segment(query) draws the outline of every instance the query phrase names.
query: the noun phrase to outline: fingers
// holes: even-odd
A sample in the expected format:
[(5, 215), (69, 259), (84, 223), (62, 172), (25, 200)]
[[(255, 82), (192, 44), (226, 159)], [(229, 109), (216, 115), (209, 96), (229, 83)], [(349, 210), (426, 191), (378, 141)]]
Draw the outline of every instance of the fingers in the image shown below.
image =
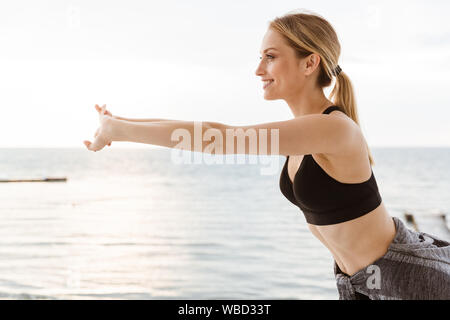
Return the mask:
[(95, 145), (95, 140), (94, 143), (90, 143), (92, 142), (85, 140), (83, 141), (88, 150), (96, 152), (97, 151), (101, 150), (104, 147), (99, 148), (99, 147)]
[(89, 150), (94, 151), (96, 151), (92, 149), (91, 146), (92, 145), (91, 142), (90, 142), (86, 140), (84, 141), (83, 142), (87, 148)]
[(106, 109), (106, 104), (105, 104), (101, 107), (97, 104), (95, 104), (95, 107), (98, 112), (104, 114)]
[[(95, 150), (96, 148), (90, 141), (86, 140), (83, 141), (83, 142), (85, 146), (86, 146), (88, 150), (96, 152), (97, 151), (103, 149), (101, 148), (97, 150)], [(111, 146), (111, 143), (113, 142), (111, 142), (106, 145)]]
[(105, 104), (101, 107), (97, 104), (95, 104), (95, 107), (98, 112), (100, 115), (104, 115), (108, 116), (113, 117), (112, 113), (106, 109), (106, 104)]

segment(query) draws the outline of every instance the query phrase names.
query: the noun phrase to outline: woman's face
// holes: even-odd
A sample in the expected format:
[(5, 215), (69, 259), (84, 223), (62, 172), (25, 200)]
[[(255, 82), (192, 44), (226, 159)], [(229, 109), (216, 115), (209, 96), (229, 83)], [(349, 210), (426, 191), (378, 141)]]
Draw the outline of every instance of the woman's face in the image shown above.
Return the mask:
[(287, 99), (301, 91), (305, 81), (305, 76), (302, 70), (302, 65), (304, 60), (298, 59), (295, 55), (294, 49), (287, 45), (279, 33), (269, 28), (263, 39), (261, 50), (261, 60), (255, 73), (258, 77), (259, 75), (263, 81), (264, 99), (268, 100), (281, 99)]

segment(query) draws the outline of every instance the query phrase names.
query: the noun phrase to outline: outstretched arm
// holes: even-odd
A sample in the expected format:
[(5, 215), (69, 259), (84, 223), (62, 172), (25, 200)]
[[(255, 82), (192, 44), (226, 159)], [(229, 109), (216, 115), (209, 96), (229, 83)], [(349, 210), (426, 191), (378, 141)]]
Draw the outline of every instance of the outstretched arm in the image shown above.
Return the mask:
[(149, 144), (162, 146), (170, 148), (177, 148), (199, 152), (205, 152), (207, 146), (214, 142), (214, 138), (207, 140), (201, 139), (211, 133), (220, 134), (219, 128), (221, 124), (214, 122), (188, 121), (173, 120), (167, 121), (136, 122), (120, 120), (111, 118), (110, 126), (111, 138), (112, 141), (125, 141)]
[(351, 120), (329, 115), (316, 114), (299, 117), (291, 120), (274, 122), (245, 126), (231, 126), (215, 122), (180, 121), (176, 120), (168, 122), (160, 121), (142, 123), (111, 119), (111, 141), (126, 141), (150, 144), (173, 148), (180, 148), (193, 151), (211, 153), (213, 149), (215, 154), (292, 155), (298, 155), (320, 153), (334, 154), (347, 152), (354, 149), (357, 144), (362, 142), (362, 134), (357, 124)]
[(204, 139), (213, 132), (220, 135), (220, 130), (216, 129), (221, 124), (210, 122), (202, 122), (171, 120), (167, 120), (149, 119), (153, 121), (140, 121), (136, 122), (123, 120), (114, 117), (106, 109), (106, 104), (101, 107), (94, 105), (98, 112), (100, 125), (94, 136), (94, 141), (84, 140), (83, 142), (88, 149), (92, 151), (98, 151), (103, 149), (107, 145), (111, 145), (112, 140), (119, 141), (126, 141), (150, 144), (193, 151), (208, 152), (207, 146), (214, 145), (214, 137), (210, 136), (209, 140)]

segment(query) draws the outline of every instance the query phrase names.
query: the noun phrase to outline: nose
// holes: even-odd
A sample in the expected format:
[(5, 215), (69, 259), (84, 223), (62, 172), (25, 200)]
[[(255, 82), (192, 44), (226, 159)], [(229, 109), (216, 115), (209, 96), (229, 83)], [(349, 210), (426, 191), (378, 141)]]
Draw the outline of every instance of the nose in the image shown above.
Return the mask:
[(258, 65), (257, 69), (255, 71), (255, 75), (258, 76), (262, 76), (264, 73), (264, 71), (262, 67), (262, 60)]

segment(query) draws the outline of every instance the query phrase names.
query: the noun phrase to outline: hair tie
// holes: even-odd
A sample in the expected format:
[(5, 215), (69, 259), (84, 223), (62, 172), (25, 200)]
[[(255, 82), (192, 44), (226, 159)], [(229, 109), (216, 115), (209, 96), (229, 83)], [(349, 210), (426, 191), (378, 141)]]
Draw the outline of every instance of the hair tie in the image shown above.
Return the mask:
[(342, 70), (338, 64), (334, 71), (334, 74), (332, 75), (337, 76), (341, 73)]

